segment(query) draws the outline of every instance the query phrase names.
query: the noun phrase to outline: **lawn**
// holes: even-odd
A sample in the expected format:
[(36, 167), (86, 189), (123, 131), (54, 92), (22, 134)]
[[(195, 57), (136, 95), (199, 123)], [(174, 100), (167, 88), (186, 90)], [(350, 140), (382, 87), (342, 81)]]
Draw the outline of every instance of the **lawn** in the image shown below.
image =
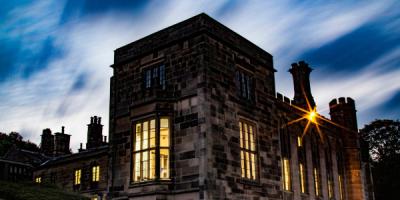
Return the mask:
[(66, 192), (54, 186), (44, 185), (40, 185), (33, 183), (19, 183), (0, 181), (0, 200), (58, 200), (66, 199), (71, 200), (89, 200), (89, 198), (80, 195), (75, 193)]

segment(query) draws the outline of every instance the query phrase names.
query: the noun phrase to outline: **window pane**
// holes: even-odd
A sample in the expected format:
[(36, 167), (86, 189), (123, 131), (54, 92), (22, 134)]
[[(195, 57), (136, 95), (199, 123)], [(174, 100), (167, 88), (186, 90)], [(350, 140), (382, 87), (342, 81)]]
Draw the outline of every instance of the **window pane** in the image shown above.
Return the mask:
[(136, 126), (136, 130), (135, 135), (136, 133), (135, 142), (135, 151), (137, 151), (141, 149), (141, 124), (137, 124)]
[(142, 138), (143, 136), (142, 143), (142, 150), (147, 149), (148, 149), (148, 136), (149, 132), (148, 125), (149, 125), (148, 121), (147, 121), (143, 123), (143, 133)]
[(248, 149), (249, 149), (249, 143), (248, 145), (249, 141), (248, 128), (246, 123), (244, 123), (244, 128), (245, 142), (245, 148)]
[(150, 88), (151, 86), (151, 70), (146, 70), (146, 74), (145, 76), (146, 78), (145, 77), (146, 88)]
[(160, 178), (163, 179), (168, 179), (169, 177), (169, 150), (167, 149), (160, 149)]
[(141, 159), (140, 157), (140, 153), (135, 153), (135, 157), (134, 159), (135, 161), (134, 166), (135, 164), (134, 169), (134, 181), (139, 181), (141, 180), (140, 171), (140, 167), (141, 169), (140, 164), (141, 164), (140, 159)]
[(248, 157), (250, 157), (248, 152), (245, 153), (246, 157), (245, 160), (246, 158), (246, 177), (249, 178), (251, 177), (250, 166), (250, 158)]
[(155, 155), (155, 150), (151, 150), (150, 153), (150, 174), (149, 178), (152, 179), (156, 178), (155, 177), (155, 173), (156, 165), (155, 160), (156, 162)]
[(256, 156), (253, 152), (251, 155), (251, 163), (252, 175), (252, 179), (255, 180), (256, 178), (256, 166), (257, 168), (256, 161)]
[(239, 122), (240, 134), (240, 147), (243, 148), (243, 139), (244, 139), (243, 135), (242, 122)]
[(148, 153), (150, 152), (146, 151), (144, 152), (142, 152), (142, 180), (147, 180), (149, 177), (149, 166), (148, 168), (149, 163), (148, 158)]
[(161, 118), (160, 121), (160, 146), (163, 147), (169, 147), (169, 119), (167, 118)]
[(155, 125), (155, 120), (151, 120), (150, 123), (150, 148), (151, 148), (156, 146), (155, 141), (155, 136), (156, 132)]
[(160, 68), (160, 84), (162, 87), (162, 89), (165, 89), (165, 65), (161, 65)]
[(286, 190), (290, 190), (290, 164), (288, 159), (286, 158), (284, 158), (283, 161), (283, 167), (284, 183), (284, 189)]
[(242, 177), (243, 177), (247, 176), (245, 174), (245, 159), (244, 152), (245, 151), (241, 150), (241, 173)]
[(255, 151), (255, 144), (253, 131), (253, 127), (249, 125), (249, 129), (250, 141), (251, 148), (250, 149), (251, 151)]

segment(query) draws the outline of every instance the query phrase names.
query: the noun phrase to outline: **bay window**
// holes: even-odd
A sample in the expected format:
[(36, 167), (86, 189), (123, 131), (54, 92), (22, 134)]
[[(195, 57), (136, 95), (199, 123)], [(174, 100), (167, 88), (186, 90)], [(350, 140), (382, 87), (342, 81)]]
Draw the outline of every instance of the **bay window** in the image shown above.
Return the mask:
[(133, 151), (132, 155), (133, 169), (133, 176), (132, 178), (133, 182), (140, 182), (152, 180), (157, 179), (169, 179), (169, 161), (170, 157), (169, 153), (170, 141), (170, 132), (169, 117), (162, 117), (145, 120), (135, 123), (135, 130), (133, 136)]

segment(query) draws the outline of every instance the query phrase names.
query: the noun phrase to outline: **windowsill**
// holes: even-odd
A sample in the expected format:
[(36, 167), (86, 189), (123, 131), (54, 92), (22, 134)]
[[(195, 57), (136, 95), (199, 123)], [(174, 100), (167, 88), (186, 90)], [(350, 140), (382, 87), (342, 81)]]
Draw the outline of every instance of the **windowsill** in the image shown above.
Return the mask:
[(170, 179), (164, 179), (160, 180), (152, 180), (139, 182), (135, 182), (131, 181), (129, 187), (130, 188), (140, 187), (144, 186), (155, 185), (167, 185), (172, 183), (172, 180)]

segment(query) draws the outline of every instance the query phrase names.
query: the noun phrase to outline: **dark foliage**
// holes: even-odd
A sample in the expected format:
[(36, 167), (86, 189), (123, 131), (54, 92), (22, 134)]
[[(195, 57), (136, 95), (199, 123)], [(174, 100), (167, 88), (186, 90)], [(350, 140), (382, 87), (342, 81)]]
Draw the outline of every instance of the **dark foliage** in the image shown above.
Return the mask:
[(0, 157), (5, 155), (12, 146), (15, 145), (20, 149), (23, 149), (31, 151), (38, 152), (39, 150), (38, 146), (35, 144), (29, 141), (24, 141), (22, 136), (18, 133), (16, 132), (12, 132), (7, 135), (8, 134), (2, 133), (0, 131)]
[(388, 120), (375, 120), (363, 128), (360, 132), (363, 139), (369, 143), (369, 150), (372, 162), (372, 173), (374, 181), (375, 196), (377, 200), (398, 200), (398, 190), (400, 187), (400, 172), (399, 174), (400, 166), (400, 121)]

